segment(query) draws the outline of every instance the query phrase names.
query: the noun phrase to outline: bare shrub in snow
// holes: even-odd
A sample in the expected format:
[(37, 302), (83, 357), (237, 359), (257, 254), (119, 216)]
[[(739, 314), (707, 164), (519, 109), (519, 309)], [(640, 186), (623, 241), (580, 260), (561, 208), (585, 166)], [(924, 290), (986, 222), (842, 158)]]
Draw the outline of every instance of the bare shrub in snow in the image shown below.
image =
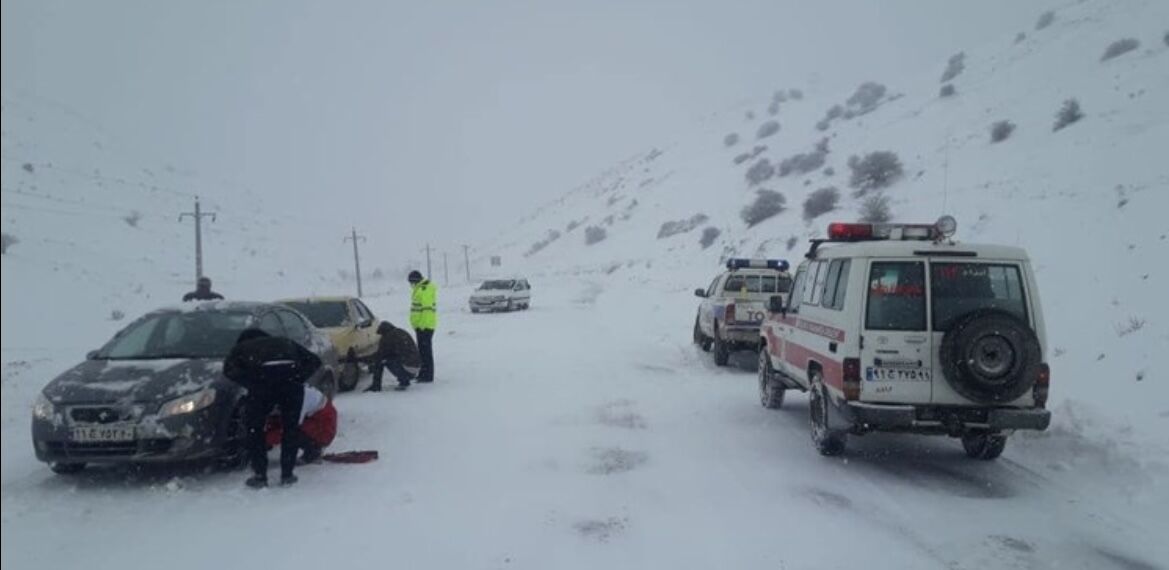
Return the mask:
[(554, 229), (549, 231), (544, 238), (532, 244), (529, 250), (524, 256), (530, 256), (540, 251), (561, 237), (561, 233)]
[(781, 103), (787, 101), (788, 97), (787, 93), (782, 90), (778, 90), (773, 93), (772, 98), (772, 102), (779, 102)]
[(1065, 101), (1056, 115), (1056, 120), (1053, 126), (1053, 131), (1058, 131), (1081, 120), (1084, 116), (1080, 106), (1076, 99), (1072, 98)]
[(860, 209), (860, 221), (871, 223), (884, 223), (889, 222), (892, 218), (889, 198), (882, 193), (877, 193), (867, 197), (861, 204)]
[(575, 220), (571, 220), (566, 226), (566, 232), (570, 232), (575, 229), (581, 225), (582, 221)]
[(745, 118), (748, 120), (753, 120), (757, 117), (753, 111), (747, 111), (745, 114)]
[(1136, 317), (1131, 317), (1126, 323), (1122, 323), (1115, 326), (1118, 336), (1124, 337), (1143, 329), (1146, 323), (1146, 320)]
[(990, 129), (991, 142), (996, 143), (1001, 142), (1009, 138), (1017, 126), (1009, 120), (1002, 120), (994, 123)]
[(1018, 44), (1022, 42), (1026, 39), (1026, 34), (1023, 32), (1019, 32), (1016, 36), (1014, 42), (1016, 44)]
[(22, 164), (22, 168), (25, 172), (30, 173), (30, 174), (35, 172), (35, 168), (33, 164), (27, 162)]
[(815, 124), (816, 128), (821, 131), (827, 131), (830, 126), (830, 122), (824, 119), (822, 119)]
[(721, 230), (713, 226), (709, 226), (704, 228), (700, 238), (700, 242), (699, 242), (703, 249), (709, 248), (718, 238), (721, 234)]
[(884, 85), (874, 82), (869, 81), (861, 84), (854, 93), (846, 101), (848, 105), (854, 107), (860, 112), (866, 112), (876, 108), (886, 94), (887, 89)]
[(778, 172), (781, 177), (791, 174), (805, 174), (819, 169), (824, 165), (828, 151), (828, 138), (823, 138), (817, 144), (814, 150), (809, 153), (802, 153), (794, 155), (784, 159), (780, 162)]
[(1100, 61), (1106, 61), (1120, 56), (1139, 48), (1140, 44), (1139, 40), (1132, 38), (1126, 38), (1115, 41), (1108, 46), (1101, 57)]
[(819, 216), (836, 209), (840, 197), (840, 193), (838, 189), (834, 187), (825, 187), (812, 192), (805, 200), (803, 206), (803, 216), (805, 221), (810, 221)]
[(733, 146), (738, 143), (740, 139), (738, 133), (729, 133), (723, 138), (724, 145), (728, 147)]
[(779, 101), (772, 101), (769, 105), (767, 109), (769, 115), (774, 116), (778, 114), (780, 108)]
[(0, 254), (6, 254), (10, 247), (19, 243), (19, 239), (14, 236), (7, 233), (2, 233), (0, 236)]
[(824, 169), (824, 176), (836, 176), (836, 169), (829, 166), (829, 167)]
[(752, 165), (746, 172), (745, 176), (750, 185), (757, 185), (770, 179), (775, 175), (775, 168), (769, 160), (764, 158)]
[(116, 309), (111, 311), (110, 318), (111, 321), (122, 321), (125, 317), (125, 313), (121, 310)]
[(750, 153), (742, 153), (734, 157), (733, 162), (736, 166), (737, 165), (744, 163), (752, 158)]
[(803, 100), (803, 92), (799, 89), (793, 88), (788, 90), (788, 94), (789, 98), (793, 100)]
[(795, 248), (796, 245), (798, 245), (799, 239), (798, 237), (793, 235), (788, 238), (786, 242), (786, 250), (790, 251)]
[(769, 120), (760, 125), (756, 133), (757, 139), (761, 139), (769, 137), (779, 132), (780, 128), (780, 125), (777, 121)]
[(1168, 47), (1169, 45), (1169, 32), (1168, 33), (1167, 31), (1163, 37), (1163, 41)]
[(708, 216), (699, 212), (688, 219), (669, 221), (662, 224), (657, 235), (657, 239), (661, 239), (684, 233), (691, 231), (708, 220)]
[(768, 149), (768, 145), (757, 145), (753, 147), (751, 154), (751, 158), (755, 158), (757, 157)]
[(585, 241), (586, 245), (592, 245), (603, 241), (607, 236), (607, 232), (603, 227), (595, 226), (590, 226), (585, 229)]
[(903, 175), (903, 167), (897, 155), (890, 151), (877, 151), (868, 154), (862, 158), (850, 157), (848, 164), (851, 170), (850, 186), (856, 190), (855, 195), (859, 197), (864, 195), (869, 191), (888, 187)]
[(841, 117), (844, 113), (844, 108), (842, 105), (836, 104), (827, 111), (825, 119), (830, 121)]
[(964, 71), (965, 63), (965, 56), (964, 52), (959, 52), (949, 58), (947, 66), (941, 77), (941, 83), (946, 83), (951, 81), (954, 79)]
[(744, 207), (740, 214), (743, 221), (750, 227), (755, 225), (784, 211), (786, 207), (786, 199), (783, 194), (771, 190), (761, 189), (756, 192), (756, 199), (750, 204)]
[(940, 89), (939, 93), (939, 97), (944, 98), (953, 97), (956, 93), (956, 88), (951, 84), (944, 84)]
[(1038, 19), (1035, 26), (1035, 30), (1042, 30), (1048, 27), (1053, 23), (1055, 19), (1055, 15), (1054, 11), (1048, 11), (1041, 14)]
[(126, 215), (122, 217), (122, 220), (128, 225), (133, 228), (137, 228), (142, 216), (140, 212), (135, 210)]

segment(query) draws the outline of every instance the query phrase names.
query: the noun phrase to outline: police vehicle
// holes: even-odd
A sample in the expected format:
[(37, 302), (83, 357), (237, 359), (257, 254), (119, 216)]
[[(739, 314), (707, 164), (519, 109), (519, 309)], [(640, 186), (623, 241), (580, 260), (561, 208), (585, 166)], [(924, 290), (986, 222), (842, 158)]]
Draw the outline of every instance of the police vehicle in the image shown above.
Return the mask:
[(716, 277), (706, 289), (695, 289), (695, 295), (703, 299), (698, 309), (692, 339), (705, 351), (713, 351), (713, 358), (716, 365), (725, 367), (733, 350), (755, 350), (758, 345), (760, 324), (766, 315), (766, 305), (772, 296), (784, 297), (789, 291), (793, 281), (788, 272), (789, 264), (786, 260), (732, 258), (727, 261), (725, 272)]
[(935, 224), (832, 223), (826, 239), (813, 241), (805, 260), (797, 267), (790, 299), (777, 296), (769, 300), (768, 315), (760, 328), (759, 393), (763, 407), (780, 408), (786, 389), (809, 391), (811, 435), (816, 448), (825, 456), (843, 453), (848, 435), (884, 431), (947, 435), (960, 438), (968, 457), (987, 460), (998, 458), (1013, 430), (1045, 430), (1051, 421), (1046, 408), (1050, 376), (1046, 358), (1046, 337), (1037, 283), (1027, 253), (1019, 247), (954, 243), (956, 221), (947, 215)]

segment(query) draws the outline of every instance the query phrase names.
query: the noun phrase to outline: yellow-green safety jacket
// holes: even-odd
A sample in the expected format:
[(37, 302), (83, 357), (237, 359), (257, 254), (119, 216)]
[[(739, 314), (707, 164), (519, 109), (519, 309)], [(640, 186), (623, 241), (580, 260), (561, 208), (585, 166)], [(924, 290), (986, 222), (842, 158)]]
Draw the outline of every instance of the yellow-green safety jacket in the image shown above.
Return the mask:
[(437, 323), (437, 309), (436, 305), (437, 295), (437, 286), (428, 280), (424, 280), (412, 286), (412, 293), (410, 315), (411, 326), (416, 329), (427, 330), (435, 330)]

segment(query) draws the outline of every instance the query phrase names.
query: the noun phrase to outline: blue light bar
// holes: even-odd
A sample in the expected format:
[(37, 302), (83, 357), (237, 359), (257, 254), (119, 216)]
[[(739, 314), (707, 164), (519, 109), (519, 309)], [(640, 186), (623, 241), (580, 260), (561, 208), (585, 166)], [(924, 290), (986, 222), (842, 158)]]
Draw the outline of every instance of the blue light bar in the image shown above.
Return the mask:
[(773, 269), (779, 271), (787, 271), (790, 266), (788, 260), (774, 259), (729, 258), (726, 263), (727, 270), (733, 270), (747, 268), (762, 268)]

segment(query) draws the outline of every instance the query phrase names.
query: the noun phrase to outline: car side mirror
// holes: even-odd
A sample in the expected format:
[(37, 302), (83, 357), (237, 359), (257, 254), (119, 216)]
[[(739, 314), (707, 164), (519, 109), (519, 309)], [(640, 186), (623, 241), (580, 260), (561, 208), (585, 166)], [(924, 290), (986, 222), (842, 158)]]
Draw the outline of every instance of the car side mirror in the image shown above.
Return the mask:
[(96, 360), (99, 354), (99, 350), (92, 350), (88, 352), (87, 352), (85, 356), (86, 360)]
[(372, 319), (365, 319), (363, 320), (358, 322), (358, 328), (367, 328), (371, 326), (373, 322)]
[(769, 298), (768, 306), (768, 310), (773, 313), (786, 314), (786, 308), (783, 297), (779, 295), (774, 295)]
[(706, 297), (706, 293), (704, 289), (698, 288), (700, 289), (695, 289), (694, 293), (696, 297), (704, 298)]

